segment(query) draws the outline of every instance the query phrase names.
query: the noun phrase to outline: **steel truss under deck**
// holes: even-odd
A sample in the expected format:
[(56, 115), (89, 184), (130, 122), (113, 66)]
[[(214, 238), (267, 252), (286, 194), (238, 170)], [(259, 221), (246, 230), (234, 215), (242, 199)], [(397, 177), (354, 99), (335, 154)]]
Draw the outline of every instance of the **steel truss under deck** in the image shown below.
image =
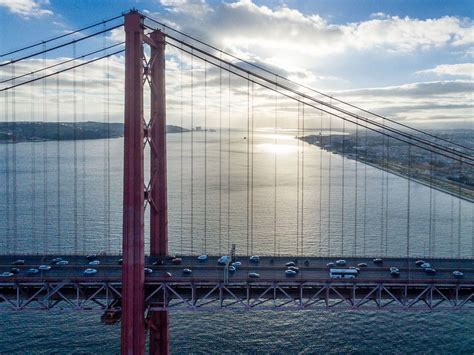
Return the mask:
[[(312, 282), (308, 283), (286, 282), (231, 283), (226, 285), (222, 282), (148, 282), (145, 286), (145, 306), (148, 311), (195, 311), (204, 310), (211, 311), (232, 310), (236, 311), (257, 310), (348, 310), (422, 310), (451, 309), (474, 310), (474, 284), (468, 283), (447, 284), (427, 283), (384, 283)], [(45, 310), (84, 311), (109, 311), (121, 313), (122, 282), (39, 282), (22, 282), (0, 283), (0, 311)]]

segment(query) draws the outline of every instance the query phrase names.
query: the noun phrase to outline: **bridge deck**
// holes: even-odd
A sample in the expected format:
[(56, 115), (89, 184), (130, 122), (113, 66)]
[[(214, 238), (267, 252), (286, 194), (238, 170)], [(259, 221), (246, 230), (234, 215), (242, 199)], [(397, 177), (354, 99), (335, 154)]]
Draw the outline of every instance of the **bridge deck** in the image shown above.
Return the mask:
[[(344, 258), (347, 262), (346, 267), (355, 266), (359, 263), (366, 263), (368, 267), (361, 267), (359, 275), (354, 281), (378, 281), (404, 283), (411, 281), (458, 283), (474, 282), (474, 259), (422, 259), (431, 264), (437, 271), (435, 275), (429, 275), (422, 268), (415, 265), (417, 259), (389, 258), (384, 258), (381, 265), (374, 263), (372, 258), (357, 258)], [(53, 265), (50, 271), (40, 271), (38, 275), (30, 276), (25, 273), (30, 268), (36, 268), (42, 264), (49, 264), (55, 256), (9, 255), (0, 257), (0, 273), (9, 271), (13, 267), (20, 268), (20, 273), (8, 278), (0, 278), (0, 282), (48, 280), (59, 280), (120, 281), (121, 273), (120, 256), (96, 256), (101, 265), (91, 266), (85, 256), (59, 256), (70, 263), (66, 265)], [(242, 265), (235, 273), (229, 273), (229, 282), (239, 282), (251, 280), (252, 282), (265, 281), (335, 281), (329, 278), (329, 268), (325, 265), (329, 262), (335, 262), (337, 258), (303, 257), (298, 258), (290, 257), (260, 257), (260, 263), (250, 262), (247, 256), (238, 258)], [(152, 273), (146, 275), (146, 281), (156, 281), (160, 280), (173, 281), (222, 281), (224, 277), (224, 267), (217, 264), (218, 256), (209, 256), (208, 260), (204, 262), (198, 261), (196, 256), (181, 256), (183, 264), (175, 265), (165, 258), (147, 257), (145, 263), (146, 267), (152, 269)], [(301, 271), (295, 276), (289, 277), (284, 274), (286, 263), (294, 260)], [(400, 277), (391, 277), (389, 269), (392, 265), (400, 269)], [(83, 272), (86, 268), (94, 268), (98, 271), (96, 275), (84, 277)], [(464, 276), (461, 280), (456, 278), (451, 274), (455, 270), (463, 271)], [(259, 278), (248, 278), (249, 271), (259, 273)], [(25, 265), (12, 265), (14, 261), (20, 259), (25, 260)], [(192, 275), (186, 275), (182, 273), (184, 268), (192, 269)], [(158, 260), (162, 260), (165, 265), (152, 265)], [(171, 273), (171, 277), (165, 273)]]
[[(337, 260), (333, 258), (302, 257), (295, 260), (301, 271), (295, 277), (288, 277), (284, 274), (286, 263), (296, 259), (289, 257), (261, 257), (259, 264), (251, 263), (247, 257), (238, 257), (243, 265), (225, 281), (223, 266), (218, 265), (216, 255), (203, 262), (198, 261), (196, 256), (183, 256), (181, 265), (173, 265), (168, 258), (146, 257), (146, 266), (154, 271), (146, 275), (145, 296), (148, 311), (165, 310), (234, 309), (348, 309), (430, 309), (447, 307), (453, 309), (474, 309), (474, 259), (426, 259), (437, 271), (437, 275), (429, 275), (414, 263), (417, 259), (385, 258), (382, 265), (375, 264), (371, 258), (345, 258), (348, 267), (364, 262), (368, 264), (355, 279), (330, 279), (327, 263)], [(14, 276), (0, 278), (0, 310), (47, 310), (51, 309), (76, 310), (104, 310), (115, 320), (121, 309), (121, 267), (118, 256), (98, 256), (101, 265), (90, 266), (86, 256), (61, 256), (69, 265), (53, 265), (50, 271), (43, 271), (34, 276), (27, 276), (26, 270), (44, 264), (49, 264), (55, 256), (10, 255), (0, 257), (0, 272), (7, 272), (13, 267), (19, 268), (20, 272)], [(391, 277), (389, 270), (392, 265), (401, 270), (400, 277)], [(91, 266), (99, 271), (93, 276), (84, 276), (83, 271)], [(459, 279), (452, 275), (453, 269), (464, 272), (464, 277)], [(248, 272), (258, 272), (260, 278), (249, 278)], [(11, 265), (18, 259), (24, 259), (25, 265)], [(192, 269), (192, 275), (183, 275), (183, 268)], [(159, 260), (163, 260), (164, 265), (152, 265)]]

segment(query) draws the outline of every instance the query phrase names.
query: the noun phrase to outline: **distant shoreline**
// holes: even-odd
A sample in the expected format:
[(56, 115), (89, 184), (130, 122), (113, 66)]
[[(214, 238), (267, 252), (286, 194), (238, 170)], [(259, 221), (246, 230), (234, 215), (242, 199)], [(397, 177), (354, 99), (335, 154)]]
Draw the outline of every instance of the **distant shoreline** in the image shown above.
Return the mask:
[[(74, 123), (72, 122), (35, 122), (23, 121), (21, 122), (0, 122), (0, 144), (11, 144), (27, 142), (61, 141), (105, 139), (120, 138), (124, 135), (124, 123), (108, 123), (91, 121)], [(167, 125), (167, 133), (182, 133), (189, 132), (189, 130), (178, 126), (171, 125)]]

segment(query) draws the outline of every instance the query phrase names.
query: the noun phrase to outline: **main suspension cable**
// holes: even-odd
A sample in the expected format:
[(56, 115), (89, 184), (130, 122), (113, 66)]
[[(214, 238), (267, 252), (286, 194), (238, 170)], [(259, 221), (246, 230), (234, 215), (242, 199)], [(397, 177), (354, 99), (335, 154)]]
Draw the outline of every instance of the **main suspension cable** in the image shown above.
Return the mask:
[(0, 57), (3, 57), (36, 47), (60, 39), (76, 34), (81, 33), (81, 32), (86, 30), (97, 26), (101, 24), (107, 23), (117, 19), (123, 17), (123, 13), (121, 15), (110, 18), (76, 30), (42, 41), (14, 50), (0, 54)]

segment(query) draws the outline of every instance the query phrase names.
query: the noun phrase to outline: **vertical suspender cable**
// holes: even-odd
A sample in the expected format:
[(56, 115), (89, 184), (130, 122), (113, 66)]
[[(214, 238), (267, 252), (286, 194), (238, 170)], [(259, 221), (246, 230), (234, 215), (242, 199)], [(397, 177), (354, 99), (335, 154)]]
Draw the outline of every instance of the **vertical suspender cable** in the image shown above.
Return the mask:
[(409, 260), (410, 256), (410, 231), (411, 233), (410, 226), (411, 204), (411, 147), (411, 143), (408, 143), (408, 168), (407, 191), (407, 224), (406, 247), (406, 253), (408, 272), (408, 278), (410, 281), (411, 275), (411, 264)]
[[(385, 173), (384, 169), (380, 169), (381, 177), (381, 207), (380, 211), (381, 215), (380, 224), (381, 222), (380, 229), (380, 255), (384, 255), (383, 254), (384, 226), (385, 226), (384, 221), (385, 213), (384, 215), (385, 203)], [(383, 159), (385, 162), (385, 147), (386, 143), (385, 134), (382, 135), (383, 155)], [(385, 121), (382, 121), (383, 128), (383, 132), (385, 132)]]
[[(17, 164), (16, 157), (17, 155), (16, 144), (13, 143), (12, 151), (13, 175), (12, 179), (13, 187), (13, 222), (13, 250), (16, 255), (18, 246), (18, 238), (17, 207)], [(15, 137), (15, 143), (16, 143), (16, 98), (15, 89), (13, 89), (11, 96), (12, 99), (11, 110), (13, 125), (13, 130)], [(15, 77), (15, 64), (12, 64), (12, 77)], [(12, 84), (15, 85), (15, 80), (13, 80)]]
[[(49, 228), (49, 219), (48, 196), (48, 142), (44, 139), (42, 143), (43, 165), (43, 248), (45, 253), (49, 251), (49, 234), (48, 236)], [(43, 99), (42, 106), (43, 116), (42, 114), (43, 126), (43, 136), (46, 137), (47, 127), (47, 123), (48, 119), (47, 114), (47, 102), (46, 104), (47, 96), (47, 79), (42, 79), (42, 89), (43, 93), (42, 98)], [(43, 69), (46, 63), (45, 54), (43, 54)], [(43, 50), (47, 49), (46, 48), (45, 44), (43, 44)]]
[(319, 166), (319, 241), (318, 256), (322, 256), (322, 208), (323, 202), (322, 204), (323, 182), (323, 111), (320, 111), (320, 122), (319, 145), (320, 149), (319, 154), (320, 159)]
[(56, 156), (57, 176), (56, 180), (57, 184), (56, 188), (57, 210), (57, 247), (57, 252), (60, 253), (61, 249), (61, 235), (62, 231), (61, 220), (61, 211), (62, 207), (61, 200), (61, 158), (60, 151), (61, 153), (60, 144), (60, 137), (61, 133), (60, 126), (61, 128), (60, 119), (60, 103), (59, 84), (60, 76), (59, 73), (56, 77), (56, 121), (57, 127), (56, 152)]
[[(183, 215), (184, 208), (183, 204), (184, 194), (183, 196), (184, 184), (183, 176), (184, 172), (183, 141), (184, 132), (181, 132), (180, 137), (180, 253), (183, 254), (183, 238), (184, 234)], [(183, 121), (184, 117), (183, 108), (183, 92), (184, 88), (183, 83), (183, 72), (184, 68), (183, 59), (184, 54), (181, 49), (180, 54), (180, 59), (179, 57), (180, 63), (180, 127), (184, 128)]]
[(105, 143), (106, 151), (106, 169), (105, 173), (106, 189), (106, 223), (107, 235), (106, 233), (107, 241), (107, 253), (111, 253), (111, 182), (111, 168), (110, 145), (110, 57), (106, 57), (106, 101), (105, 105), (106, 113), (106, 139)]
[[(301, 237), (301, 255), (304, 255), (304, 192), (305, 188), (304, 184), (305, 172), (305, 143), (306, 142), (302, 141), (301, 162), (301, 229), (300, 233)], [(305, 104), (303, 98), (302, 113), (302, 136), (305, 137)]]
[(230, 250), (230, 241), (231, 229), (230, 225), (231, 209), (231, 74), (229, 70), (228, 75), (228, 118), (228, 128), (227, 132), (228, 138), (227, 136), (228, 141), (227, 143), (228, 147), (227, 172), (227, 250)]
[(454, 197), (452, 194), (450, 197), (450, 242), (450, 256), (452, 259), (454, 252)]
[(207, 251), (207, 128), (207, 70), (207, 63), (205, 60), (204, 65), (204, 233), (203, 248), (205, 255)]
[(364, 208), (363, 215), (363, 256), (366, 256), (366, 248), (367, 226), (367, 168), (368, 146), (368, 130), (366, 127), (365, 132), (365, 141), (364, 162), (364, 193), (363, 204)]
[[(328, 256), (331, 256), (331, 187), (332, 183), (331, 170), (332, 156), (331, 151), (328, 150), (329, 154), (328, 165), (328, 235), (327, 239), (328, 243)], [(330, 113), (329, 116), (329, 144), (330, 148), (328, 149), (332, 150), (332, 117)], [(332, 107), (332, 97), (330, 100), (330, 104)]]
[(297, 167), (296, 182), (296, 255), (299, 256), (300, 239), (299, 232), (299, 209), (300, 205), (299, 196), (300, 188), (299, 184), (300, 180), (300, 127), (300, 101), (297, 104), (297, 156), (296, 163)]
[[(87, 211), (86, 206), (86, 160), (85, 137), (85, 131), (86, 130), (82, 129), (81, 142), (81, 156), (82, 160), (81, 164), (82, 168), (81, 185), (82, 218), (82, 253), (85, 254), (86, 252), (87, 239), (86, 220), (86, 215)], [(86, 92), (85, 85), (85, 65), (82, 68), (81, 88), (82, 102), (82, 124), (84, 125), (86, 121), (85, 112)]]
[[(276, 256), (277, 248), (277, 155), (276, 150), (277, 140), (278, 108), (278, 93), (277, 91), (279, 87), (275, 86), (276, 91), (275, 92), (275, 102), (274, 125), (274, 146), (275, 144), (274, 151), (274, 218), (273, 222), (274, 228), (273, 234), (274, 250), (274, 256)], [(277, 83), (278, 78), (276, 78)]]
[[(73, 174), (74, 172), (73, 182), (74, 186), (73, 187), (74, 195), (73, 199), (74, 227), (74, 253), (78, 254), (78, 200), (77, 196), (78, 192), (77, 163), (77, 96), (76, 69), (73, 69), (73, 96), (72, 100), (73, 104), (73, 143)], [(74, 42), (73, 47), (73, 58), (77, 57), (76, 56), (76, 46)], [(75, 66), (75, 61), (73, 61), (73, 62)]]
[(191, 168), (190, 181), (191, 185), (190, 198), (190, 207), (191, 211), (190, 220), (190, 234), (191, 254), (195, 253), (194, 252), (194, 239), (193, 241), (194, 233), (194, 178), (193, 180), (194, 174), (194, 106), (193, 108), (194, 100), (194, 77), (193, 79), (194, 73), (194, 59), (193, 52), (191, 49), (191, 133), (190, 137), (191, 141), (190, 143), (191, 147)]
[(355, 185), (354, 208), (354, 239), (352, 256), (355, 257), (357, 253), (357, 246), (358, 224), (358, 169), (358, 164), (359, 142), (359, 121), (360, 120), (356, 119), (356, 129), (355, 136), (356, 134), (355, 143)]
[(429, 180), (429, 217), (428, 226), (429, 230), (428, 253), (429, 257), (433, 257), (433, 188), (432, 184), (433, 176), (433, 152), (430, 152), (430, 164), (429, 175), (430, 173)]
[[(30, 142), (31, 154), (30, 158), (31, 168), (31, 179), (30, 184), (31, 192), (31, 235), (33, 243), (33, 249), (36, 253), (39, 249), (37, 237), (37, 227), (36, 206), (37, 202), (36, 193), (36, 146), (35, 142)], [(35, 108), (36, 97), (35, 92), (35, 82), (32, 82), (31, 87), (31, 104), (30, 106), (31, 110), (30, 115), (31, 115), (31, 119), (34, 123), (36, 121)], [(32, 135), (36, 134), (33, 130)], [(32, 75), (32, 79), (34, 79), (34, 75)]]
[(218, 178), (219, 184), (219, 189), (218, 204), (219, 208), (218, 235), (219, 240), (218, 241), (218, 245), (219, 255), (222, 255), (222, 68), (219, 68), (219, 174)]
[(388, 242), (389, 212), (389, 160), (389, 156), (390, 152), (389, 148), (390, 138), (388, 137), (387, 136), (386, 141), (385, 166), (385, 180), (386, 178), (385, 187), (386, 191), (385, 206), (385, 230), (384, 255), (387, 256), (388, 254)]
[(344, 255), (344, 243), (345, 233), (344, 224), (345, 202), (345, 159), (346, 161), (345, 152), (345, 145), (346, 137), (345, 120), (343, 120), (342, 123), (343, 134), (342, 135), (342, 187), (341, 198), (342, 202), (341, 211), (341, 256)]
[[(6, 199), (5, 201), (6, 205), (6, 230), (5, 237), (6, 235), (5, 243), (5, 247), (8, 253), (10, 253), (11, 242), (10, 238), (11, 228), (11, 223), (10, 216), (11, 212), (10, 210), (11, 206), (10, 199), (10, 145), (10, 137), (8, 137), (7, 145), (5, 143), (5, 171), (6, 185), (5, 183)], [(10, 131), (9, 112), (9, 100), (8, 91), (4, 91), (4, 118), (7, 126), (7, 130)]]
[(247, 182), (246, 191), (246, 225), (247, 229), (246, 238), (246, 255), (249, 255), (250, 250), (249, 249), (250, 225), (250, 165), (250, 82), (247, 74), (247, 133), (246, 156), (246, 184)]
[(251, 151), (250, 153), (251, 157), (251, 161), (250, 196), (251, 221), (250, 226), (250, 251), (253, 256), (254, 234), (254, 117), (254, 81), (251, 84), (251, 143), (250, 141)]
[(462, 201), (461, 196), (462, 192), (461, 185), (463, 178), (463, 170), (462, 161), (460, 161), (459, 164), (459, 172), (458, 193), (458, 239), (457, 248), (458, 246), (457, 253), (457, 258), (461, 258), (461, 236), (462, 206)]

